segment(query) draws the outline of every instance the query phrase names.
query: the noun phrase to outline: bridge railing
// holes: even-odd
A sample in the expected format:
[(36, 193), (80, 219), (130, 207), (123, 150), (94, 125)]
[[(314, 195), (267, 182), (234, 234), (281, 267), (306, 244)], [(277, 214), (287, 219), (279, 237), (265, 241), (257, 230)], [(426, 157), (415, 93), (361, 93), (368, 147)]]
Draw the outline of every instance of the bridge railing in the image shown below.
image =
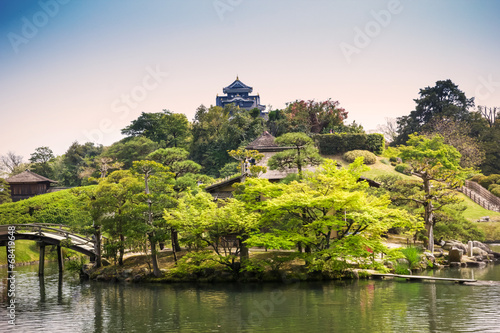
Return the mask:
[(78, 240), (84, 244), (93, 244), (95, 240), (73, 233), (67, 226), (55, 224), (12, 224), (8, 225), (0, 225), (0, 234), (8, 233), (7, 232), (9, 226), (14, 226), (17, 233), (24, 232), (32, 232), (41, 235), (45, 232), (53, 234), (60, 235), (68, 239)]

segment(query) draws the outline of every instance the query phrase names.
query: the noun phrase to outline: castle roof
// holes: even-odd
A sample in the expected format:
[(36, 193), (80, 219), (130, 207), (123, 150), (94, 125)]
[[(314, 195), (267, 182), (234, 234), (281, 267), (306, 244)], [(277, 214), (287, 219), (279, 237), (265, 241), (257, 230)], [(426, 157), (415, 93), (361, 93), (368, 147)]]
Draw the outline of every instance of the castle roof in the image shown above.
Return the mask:
[(223, 92), (227, 94), (228, 93), (251, 93), (253, 90), (253, 88), (244, 84), (244, 83), (240, 81), (238, 77), (237, 77), (235, 81), (228, 86), (224, 88), (223, 87)]

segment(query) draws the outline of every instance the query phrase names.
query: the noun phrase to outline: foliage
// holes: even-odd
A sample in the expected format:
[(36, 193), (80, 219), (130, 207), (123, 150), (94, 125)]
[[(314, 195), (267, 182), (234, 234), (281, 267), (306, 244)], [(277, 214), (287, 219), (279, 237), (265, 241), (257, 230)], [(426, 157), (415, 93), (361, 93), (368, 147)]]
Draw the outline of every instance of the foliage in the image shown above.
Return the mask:
[(111, 158), (119, 162), (123, 163), (123, 169), (130, 169), (134, 161), (138, 161), (143, 160), (151, 153), (157, 149), (158, 144), (147, 138), (142, 136), (137, 136), (139, 137), (126, 138), (114, 143), (110, 146), (103, 152), (102, 156)]
[(339, 107), (339, 102), (329, 99), (325, 101), (317, 102), (313, 100), (306, 101), (302, 100), (298, 100), (288, 105), (284, 112), (286, 119), (288, 120), (289, 128), (288, 132), (321, 133), (339, 125), (342, 125), (348, 114), (344, 109)]
[[(164, 211), (164, 217), (168, 224), (178, 230), (182, 238), (192, 243), (201, 243), (212, 248), (216, 255), (217, 261), (230, 269), (234, 272), (238, 272), (241, 266), (241, 261), (248, 257), (245, 241), (248, 237), (250, 233), (258, 230), (258, 214), (248, 210), (242, 202), (233, 199), (229, 199), (223, 203), (219, 208), (210, 194), (201, 192), (195, 195), (188, 193), (180, 199), (176, 210)], [(236, 259), (241, 255), (240, 262)]]
[(440, 239), (451, 240), (449, 239), (458, 240), (464, 242), (471, 240), (484, 241), (485, 237), (484, 233), (478, 228), (476, 223), (468, 221), (463, 215), (463, 211), (467, 208), (463, 205), (459, 204), (457, 205), (451, 205), (436, 213), (435, 217), (436, 221), (435, 232), (435, 238)]
[(344, 160), (350, 163), (354, 162), (355, 159), (359, 157), (363, 157), (364, 161), (365, 164), (370, 165), (376, 163), (377, 160), (375, 155), (372, 153), (368, 151), (364, 150), (355, 150), (347, 152), (343, 155)]
[(434, 215), (436, 211), (449, 204), (461, 201), (453, 190), (461, 186), (467, 170), (465, 170), (459, 166), (461, 155), (454, 147), (444, 144), (443, 138), (437, 135), (431, 139), (426, 138), (422, 136), (411, 135), (406, 146), (400, 146), (401, 157), (411, 168), (412, 174), (422, 179), (422, 186), (420, 190), (417, 186), (411, 186), (411, 192), (401, 194), (401, 198), (412, 201), (420, 206), (424, 207), (424, 216), (428, 249), (432, 252), (434, 247), (434, 234), (433, 230), (435, 222)]
[(131, 124), (122, 130), (122, 134), (132, 137), (143, 136), (155, 142), (160, 146), (165, 148), (172, 147), (187, 147), (191, 137), (191, 134), (187, 117), (181, 113), (174, 113), (168, 110), (163, 110), (163, 112), (153, 113), (147, 113), (143, 112), (136, 120), (133, 120)]
[(45, 177), (50, 178), (53, 176), (51, 167), (49, 162), (54, 159), (54, 155), (52, 151), (49, 147), (37, 147), (34, 153), (32, 153), (29, 160), (31, 164), (30, 166), (30, 170)]
[(474, 106), (474, 98), (468, 99), (464, 93), (449, 79), (447, 80), (437, 81), (435, 87), (427, 87), (419, 91), (420, 98), (414, 100), (416, 104), (415, 110), (410, 112), (409, 116), (404, 116), (397, 118), (398, 130), (398, 134), (393, 143), (395, 145), (402, 144), (408, 140), (410, 135), (416, 132), (420, 132), (423, 126), (435, 118), (439, 118), (454, 119), (460, 121), (468, 120), (469, 114), (468, 110)]
[(488, 176), (484, 176), (479, 178), (477, 181), (481, 186), (487, 189), (489, 189), (490, 186), (494, 184), (500, 184), (500, 174), (491, 174)]
[(434, 117), (431, 121), (422, 127), (422, 135), (429, 137), (436, 135), (439, 135), (443, 137), (444, 143), (455, 147), (460, 152), (461, 156), (460, 165), (465, 168), (476, 167), (480, 165), (485, 160), (485, 152), (481, 149), (479, 140), (471, 135), (471, 125), (465, 121), (460, 121), (453, 118), (442, 118)]
[(0, 174), (2, 173), (6, 173), (12, 176), (21, 172), (24, 171), (22, 168), (24, 164), (22, 155), (16, 155), (14, 152), (10, 151), (6, 154), (0, 156)]
[[(16, 224), (39, 223), (50, 223), (66, 225), (81, 230), (84, 226), (92, 224), (91, 216), (85, 208), (85, 204), (81, 202), (76, 194), (71, 190), (64, 190), (46, 194), (15, 202), (0, 205), (0, 224)], [(81, 189), (77, 187), (75, 190)]]
[(384, 149), (384, 139), (383, 135), (379, 134), (349, 133), (342, 133), (338, 134), (329, 134), (315, 135), (314, 139), (318, 147), (321, 154), (334, 155), (353, 150), (367, 150), (376, 154), (381, 154)]
[[(270, 231), (264, 234), (259, 232), (252, 234), (247, 243), (251, 246), (264, 246), (270, 249), (289, 249), (296, 245), (306, 249), (306, 252), (317, 253), (320, 257), (328, 252), (331, 258), (340, 255), (340, 248), (352, 249), (344, 255), (364, 254), (366, 245), (373, 249), (380, 247), (380, 238), (382, 233), (397, 225), (403, 228), (418, 228), (415, 219), (402, 211), (388, 207), (390, 201), (387, 196), (377, 197), (366, 194), (367, 182), (358, 182), (360, 174), (366, 168), (358, 158), (348, 169), (338, 169), (336, 163), (327, 159), (320, 169), (313, 175), (309, 175), (301, 182), (294, 181), (289, 184), (275, 184), (263, 179), (247, 179), (244, 184), (239, 185), (235, 194), (236, 199), (245, 202), (249, 209), (261, 212), (263, 227)], [(260, 196), (267, 199), (263, 201), (259, 200)]]
[(421, 256), (422, 251), (418, 248), (414, 247), (408, 247), (401, 249), (401, 251), (405, 258), (408, 260), (410, 269), (416, 268), (420, 262)]
[(409, 165), (405, 163), (401, 163), (397, 165), (396, 164), (395, 169), (396, 171), (406, 175), (411, 175), (412, 173), (412, 167)]
[(88, 142), (84, 144), (79, 144), (75, 140), (63, 156), (58, 167), (58, 172), (53, 172), (55, 179), (62, 182), (66, 186), (82, 186), (82, 177), (79, 176), (85, 169), (92, 166), (92, 160), (103, 152), (103, 148), (102, 145), (95, 145), (94, 143)]
[(493, 184), (489, 186), (488, 189), (491, 193), (498, 197), (500, 197), (500, 185), (498, 184)]
[(219, 174), (221, 178), (225, 178), (239, 173), (240, 171), (240, 163), (236, 162), (225, 163), (224, 167), (219, 170)]
[(264, 154), (259, 153), (257, 150), (237, 149), (239, 150), (232, 150), (228, 152), (229, 155), (240, 162), (239, 167), (242, 172), (252, 177), (258, 177), (267, 171), (267, 166), (256, 165), (264, 158)]
[(298, 172), (299, 178), (303, 177), (302, 171), (304, 166), (313, 165), (319, 165), (323, 159), (319, 154), (317, 148), (314, 147), (313, 140), (303, 133), (287, 133), (275, 139), (275, 143), (281, 146), (285, 146), (293, 148), (282, 151), (275, 154), (268, 159), (268, 165), (271, 170), (278, 170), (283, 171), (290, 168), (297, 168)]
[(11, 199), (10, 187), (8, 183), (2, 178), (0, 178), (0, 204), (1, 204), (13, 201)]
[(197, 111), (192, 126), (193, 140), (190, 151), (191, 159), (202, 166), (205, 174), (213, 176), (218, 176), (221, 168), (226, 164), (233, 161), (227, 152), (246, 145), (257, 138), (264, 131), (264, 121), (261, 117), (253, 118), (249, 111), (242, 109), (231, 104), (223, 108), (216, 106), (208, 108), (200, 106)]

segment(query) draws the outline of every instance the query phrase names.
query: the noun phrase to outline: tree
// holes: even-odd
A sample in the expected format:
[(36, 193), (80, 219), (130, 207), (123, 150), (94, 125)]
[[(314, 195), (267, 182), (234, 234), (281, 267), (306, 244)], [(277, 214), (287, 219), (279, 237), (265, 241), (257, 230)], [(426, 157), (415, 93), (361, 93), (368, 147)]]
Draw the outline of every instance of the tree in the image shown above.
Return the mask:
[[(248, 257), (248, 249), (246, 245), (246, 241), (252, 232), (258, 232), (259, 217), (258, 213), (247, 210), (244, 203), (233, 199), (228, 199), (221, 204), (215, 203), (212, 196), (205, 192), (200, 192), (195, 195), (189, 193), (180, 199), (178, 206), (175, 210), (165, 211), (164, 219), (179, 231), (189, 243), (197, 243), (204, 247), (208, 246), (212, 248), (215, 253), (217, 261), (226, 266), (236, 273), (240, 270), (241, 265)], [(235, 236), (237, 241), (232, 240), (230, 236)], [(236, 261), (239, 256), (241, 261)]]
[(230, 156), (239, 161), (239, 168), (243, 175), (247, 175), (251, 177), (259, 177), (263, 173), (267, 172), (267, 167), (256, 165), (264, 158), (264, 154), (260, 153), (256, 150), (237, 149), (239, 150), (232, 150), (228, 152)]
[(362, 158), (358, 158), (347, 168), (338, 168), (335, 161), (328, 160), (313, 174), (308, 174), (302, 182), (293, 181), (289, 184), (271, 183), (265, 179), (248, 178), (244, 184), (240, 185), (235, 193), (235, 198), (247, 204), (247, 209), (261, 212), (261, 227), (270, 231), (266, 233), (254, 233), (247, 241), (248, 246), (262, 246), (275, 249), (291, 249), (298, 244), (305, 246), (306, 252), (313, 254), (313, 258), (324, 260), (336, 260), (340, 257), (346, 258), (354, 253), (364, 256), (368, 255), (367, 246), (374, 250), (382, 250), (381, 235), (390, 228), (398, 226), (402, 228), (414, 229), (418, 227), (414, 219), (404, 211), (389, 207), (390, 201), (387, 196), (375, 197), (367, 193), (368, 183), (358, 181), (362, 172), (368, 168), (363, 165)]
[(157, 143), (145, 137), (139, 136), (138, 137), (126, 138), (114, 143), (105, 150), (101, 156), (102, 157), (107, 157), (111, 158), (116, 161), (122, 163), (124, 169), (130, 169), (134, 161), (137, 161), (146, 159), (147, 155), (156, 150), (158, 147)]
[(34, 153), (31, 154), (29, 161), (31, 162), (30, 169), (34, 172), (46, 177), (51, 178), (52, 176), (52, 169), (50, 166), (49, 162), (54, 159), (54, 155), (52, 151), (49, 147), (37, 147)]
[(289, 123), (289, 131), (292, 132), (317, 133), (327, 133), (328, 131), (336, 126), (342, 125), (348, 114), (344, 109), (339, 107), (339, 102), (329, 99), (325, 101), (317, 102), (313, 100), (306, 101), (300, 100), (290, 103), (284, 111), (284, 113)]
[(193, 140), (190, 151), (191, 159), (202, 166), (205, 173), (212, 176), (218, 176), (219, 170), (226, 164), (232, 161), (227, 152), (236, 149), (249, 143), (260, 135), (263, 131), (264, 127), (264, 123), (263, 119), (259, 117), (255, 118), (247, 110), (236, 107), (231, 103), (223, 108), (215, 106), (208, 108), (201, 106), (197, 110), (193, 124)]
[(464, 93), (449, 79), (442, 81), (437, 81), (435, 87), (427, 87), (420, 90), (420, 98), (414, 100), (416, 104), (415, 110), (411, 111), (410, 115), (397, 118), (398, 130), (398, 135), (393, 144), (402, 144), (408, 140), (410, 134), (419, 133), (424, 125), (428, 123), (435, 117), (439, 117), (448, 119), (452, 118), (459, 121), (467, 120), (469, 116), (468, 110), (474, 106), (474, 98), (468, 99)]
[(459, 121), (452, 118), (448, 119), (435, 117), (422, 128), (422, 135), (429, 137), (439, 135), (443, 137), (443, 142), (456, 148), (461, 155), (460, 165), (465, 168), (472, 168), (477, 167), (485, 160), (485, 153), (481, 148), (479, 140), (473, 137), (471, 127), (469, 123), (464, 121)]
[(20, 155), (16, 155), (14, 152), (10, 151), (5, 155), (0, 156), (0, 167), (3, 171), (8, 173), (12, 175), (25, 171), (20, 169), (23, 165), (23, 157)]
[(393, 142), (396, 138), (398, 136), (397, 129), (397, 122), (395, 118), (385, 118), (386, 122), (385, 124), (377, 126), (377, 132), (379, 132), (384, 135), (385, 140), (388, 142)]
[[(146, 217), (147, 235), (150, 244), (151, 254), (151, 259), (153, 267), (153, 274), (157, 277), (161, 276), (161, 272), (158, 265), (157, 251), (157, 242), (163, 240), (163, 236), (162, 232), (165, 226), (161, 223), (166, 221), (162, 220), (163, 210), (174, 205), (173, 199), (171, 195), (172, 191), (172, 184), (169, 184), (172, 174), (168, 173), (166, 167), (154, 161), (134, 161), (133, 168), (135, 172), (143, 177), (144, 185), (144, 193), (141, 201), (146, 204), (144, 213)], [(175, 246), (173, 246), (174, 255), (175, 257)]]
[(280, 146), (284, 146), (292, 148), (275, 154), (269, 159), (268, 164), (271, 170), (278, 170), (283, 171), (289, 168), (297, 168), (300, 180), (303, 178), (302, 169), (308, 165), (319, 165), (323, 159), (319, 154), (318, 149), (314, 147), (313, 140), (303, 133), (287, 133), (275, 139), (275, 142)]
[(496, 107), (494, 107), (478, 106), (478, 111), (483, 117), (483, 118), (487, 120), (489, 127), (493, 127), (500, 114), (500, 109)]
[(79, 144), (75, 140), (62, 157), (62, 164), (63, 170), (60, 170), (59, 179), (67, 186), (80, 186), (82, 183), (82, 179), (80, 175), (85, 169), (91, 166), (94, 158), (103, 152), (103, 146), (88, 142), (84, 144)]
[(134, 137), (143, 136), (159, 144), (164, 147), (187, 147), (191, 135), (189, 126), (189, 122), (184, 114), (174, 113), (168, 110), (163, 110), (163, 112), (153, 113), (147, 113), (143, 112), (137, 119), (132, 121), (132, 124), (123, 129), (122, 130), (122, 134)]
[(112, 173), (107, 178), (102, 178), (98, 185), (92, 191), (92, 209), (99, 214), (94, 219), (99, 222), (103, 232), (106, 232), (110, 239), (107, 245), (111, 247), (110, 250), (118, 255), (118, 265), (123, 266), (123, 260), (124, 252), (131, 239), (138, 238), (138, 235), (144, 235), (145, 229), (141, 223), (136, 223), (142, 219), (142, 213), (138, 206), (138, 194), (144, 191), (144, 186), (141, 181), (129, 171), (120, 170)]
[(437, 135), (430, 139), (423, 136), (410, 135), (407, 146), (399, 146), (401, 153), (400, 157), (410, 166), (412, 174), (418, 177), (422, 180), (421, 184), (415, 183), (409, 192), (404, 194), (405, 200), (410, 200), (423, 207), (428, 250), (433, 254), (434, 246), (434, 234), (433, 230), (435, 223), (435, 212), (446, 205), (459, 202), (459, 200), (454, 190), (461, 186), (466, 170), (460, 167), (460, 161), (461, 155), (454, 147), (445, 144), (443, 137)]
[(2, 178), (0, 178), (0, 204), (13, 201), (11, 199), (10, 188), (9, 184)]

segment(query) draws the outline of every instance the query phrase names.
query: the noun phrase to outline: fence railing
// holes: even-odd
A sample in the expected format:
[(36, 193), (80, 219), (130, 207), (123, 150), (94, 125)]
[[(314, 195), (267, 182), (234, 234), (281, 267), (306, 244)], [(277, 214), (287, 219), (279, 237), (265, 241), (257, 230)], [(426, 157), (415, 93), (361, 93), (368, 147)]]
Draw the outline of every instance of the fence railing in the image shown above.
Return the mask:
[(466, 180), (465, 184), (462, 188), (462, 192), (470, 198), (475, 202), (484, 208), (493, 211), (500, 212), (500, 198), (497, 197), (490, 192), (479, 184), (472, 181)]

